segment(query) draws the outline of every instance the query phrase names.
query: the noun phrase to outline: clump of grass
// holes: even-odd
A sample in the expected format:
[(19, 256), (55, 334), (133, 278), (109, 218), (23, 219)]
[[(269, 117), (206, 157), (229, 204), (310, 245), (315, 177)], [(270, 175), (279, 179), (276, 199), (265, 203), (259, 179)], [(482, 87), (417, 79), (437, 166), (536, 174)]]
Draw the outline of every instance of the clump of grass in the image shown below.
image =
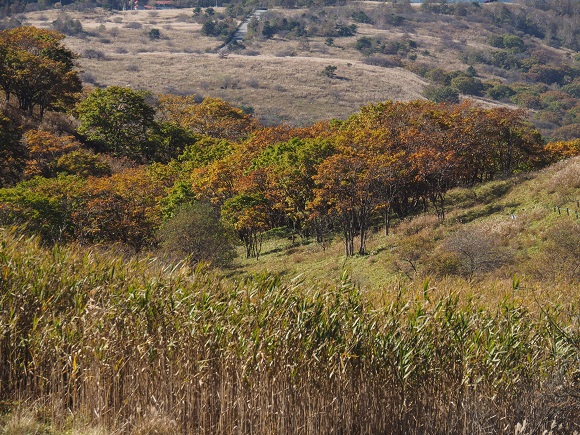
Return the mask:
[[(524, 420), (540, 431), (548, 428), (555, 419), (565, 430), (572, 429), (580, 412), (580, 404), (573, 398), (580, 333), (576, 305), (546, 305), (533, 312), (508, 297), (489, 309), (472, 300), (461, 301), (456, 290), (438, 295), (427, 281), (417, 294), (400, 287), (393, 296), (381, 303), (368, 301), (345, 273), (333, 287), (263, 273), (233, 282), (206, 271), (181, 265), (167, 266), (152, 258), (124, 259), (74, 247), (43, 249), (35, 238), (26, 238), (3, 231), (0, 249), (0, 346), (0, 402), (9, 404), (21, 400), (42, 404), (54, 427), (66, 427), (71, 414), (88, 425), (143, 433), (165, 427), (165, 433), (254, 433), (477, 433), (485, 426), (487, 434), (511, 431)], [(519, 282), (513, 281), (513, 292), (518, 292)]]

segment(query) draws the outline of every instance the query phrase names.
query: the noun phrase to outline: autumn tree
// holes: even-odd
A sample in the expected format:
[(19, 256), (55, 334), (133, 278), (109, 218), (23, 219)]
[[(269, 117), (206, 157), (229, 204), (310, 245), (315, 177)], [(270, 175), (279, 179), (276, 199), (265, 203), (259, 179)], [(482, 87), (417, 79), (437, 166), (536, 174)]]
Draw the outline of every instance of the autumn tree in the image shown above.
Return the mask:
[(24, 135), (23, 142), (28, 151), (28, 156), (24, 173), (26, 177), (31, 178), (38, 175), (49, 177), (54, 173), (54, 166), (59, 158), (68, 153), (79, 149), (82, 145), (71, 136), (57, 136), (49, 132), (40, 130), (29, 130)]
[(159, 116), (162, 121), (173, 122), (197, 134), (234, 141), (238, 141), (245, 138), (253, 131), (259, 127), (258, 121), (239, 109), (222, 100), (215, 98), (206, 98), (200, 103), (196, 103), (195, 96), (174, 96), (167, 95), (159, 97)]
[(222, 208), (222, 217), (226, 223), (233, 227), (239, 238), (244, 244), (246, 252), (246, 258), (254, 257), (258, 259), (261, 252), (263, 236), (264, 232), (269, 228), (268, 221), (268, 212), (269, 210), (267, 201), (263, 194), (257, 193), (242, 193), (226, 200)]
[(110, 152), (117, 156), (124, 156), (139, 161), (150, 159), (155, 153), (156, 144), (152, 138), (157, 126), (154, 121), (155, 109), (146, 102), (147, 93), (117, 86), (112, 86), (105, 89), (96, 89), (77, 105), (76, 110), (80, 123), (78, 131), (94, 144), (98, 150)]
[(293, 234), (307, 235), (307, 224), (309, 217), (308, 203), (313, 199), (315, 184), (313, 178), (317, 171), (317, 166), (327, 157), (334, 153), (334, 145), (326, 139), (306, 139), (294, 138), (290, 140), (270, 145), (253, 161), (250, 170), (261, 171), (265, 174), (267, 187), (263, 189), (264, 194), (270, 201), (272, 208), (272, 213), (280, 218), (279, 222), (288, 226)]
[(355, 236), (359, 236), (359, 254), (364, 254), (366, 250), (366, 243), (371, 215), (377, 204), (377, 190), (378, 179), (375, 166), (369, 165), (369, 161), (365, 156), (347, 149), (342, 152), (330, 156), (319, 165), (317, 174), (314, 178), (317, 186), (315, 190), (315, 197), (312, 203), (312, 207), (324, 210), (328, 213), (336, 215), (341, 225), (345, 246), (345, 252), (346, 256), (355, 255), (354, 242)]
[(231, 155), (223, 159), (216, 160), (206, 165), (192, 171), (190, 180), (194, 191), (198, 194), (196, 199), (203, 201), (207, 201), (217, 206), (222, 206), (225, 201), (233, 197), (237, 192), (237, 188), (236, 183), (241, 171), (234, 163)]
[(83, 207), (76, 210), (72, 217), (77, 240), (87, 243), (122, 243), (137, 252), (146, 247), (154, 244), (156, 231), (161, 222), (161, 214), (159, 202), (164, 193), (164, 188), (149, 173), (146, 168), (136, 168), (114, 174), (110, 177), (94, 178), (88, 179), (85, 191), (82, 196)]
[(555, 162), (559, 160), (576, 156), (580, 155), (580, 139), (576, 139), (571, 141), (561, 141), (551, 142), (546, 145), (546, 150), (548, 154), (550, 161)]
[(81, 82), (73, 64), (74, 54), (60, 43), (65, 35), (57, 32), (26, 26), (0, 31), (0, 85), (8, 102), (13, 94), (18, 100), (20, 109), (24, 110), (31, 114), (37, 106), (42, 117), (46, 109), (61, 109), (72, 105), (75, 93), (81, 92)]
[(525, 118), (525, 112), (521, 110), (513, 110), (505, 108), (496, 108), (485, 111), (485, 115), (481, 120), (483, 124), (481, 128), (482, 142), (487, 142), (494, 166), (492, 171), (506, 176), (516, 170), (530, 170), (544, 163), (546, 158), (543, 148), (543, 141), (538, 131), (532, 128)]

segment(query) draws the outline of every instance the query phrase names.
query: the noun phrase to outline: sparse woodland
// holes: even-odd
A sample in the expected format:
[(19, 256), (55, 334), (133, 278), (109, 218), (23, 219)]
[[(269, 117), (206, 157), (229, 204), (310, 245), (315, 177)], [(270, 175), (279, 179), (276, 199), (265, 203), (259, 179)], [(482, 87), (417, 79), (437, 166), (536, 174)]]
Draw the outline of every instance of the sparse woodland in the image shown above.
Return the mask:
[[(0, 129), (0, 434), (125, 433), (255, 433), (570, 434), (580, 432), (580, 140), (577, 135), (549, 141), (524, 109), (482, 106), (469, 101), (385, 101), (364, 105), (344, 119), (323, 120), (299, 126), (272, 125), (220, 98), (158, 93), (121, 86), (84, 87), (61, 32), (22, 26), (0, 31), (0, 86), (3, 98)], [(558, 77), (545, 92), (563, 113), (573, 109), (578, 66), (542, 67), (532, 61), (522, 70), (524, 40), (506, 34), (491, 42), (519, 60), (518, 74)], [(456, 74), (427, 67), (422, 73), (440, 88), (488, 94), (492, 88), (468, 74)], [(394, 43), (368, 37), (354, 49), (377, 62), (392, 51), (408, 56), (417, 49), (407, 41)], [(574, 4), (550, 2), (553, 7), (537, 13), (545, 18), (558, 9), (564, 18), (549, 36), (573, 50), (578, 41), (564, 31), (568, 17), (578, 17)], [(313, 32), (304, 27), (272, 18), (252, 26), (267, 39), (281, 32)], [(473, 4), (449, 5), (426, 2), (417, 13), (468, 16)], [(322, 34), (329, 47), (355, 28), (349, 21)], [(520, 96), (519, 87), (497, 83), (496, 91)], [(360, 26), (376, 19), (370, 12), (353, 15)], [(333, 69), (323, 80), (340, 80), (340, 70)], [(509, 25), (524, 26), (514, 11)], [(524, 23), (532, 29), (537, 16)]]

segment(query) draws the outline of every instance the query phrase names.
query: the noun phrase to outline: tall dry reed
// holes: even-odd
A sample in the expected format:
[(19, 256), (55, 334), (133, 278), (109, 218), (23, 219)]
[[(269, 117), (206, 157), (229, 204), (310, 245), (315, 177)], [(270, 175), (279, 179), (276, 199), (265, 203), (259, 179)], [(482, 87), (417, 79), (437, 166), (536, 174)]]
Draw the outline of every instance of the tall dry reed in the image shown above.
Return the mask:
[(147, 433), (147, 422), (160, 421), (169, 433), (226, 434), (393, 434), (486, 434), (511, 432), (523, 420), (536, 433), (549, 428), (554, 420), (571, 432), (580, 419), (578, 384), (580, 330), (576, 305), (567, 311), (553, 305), (533, 313), (506, 299), (492, 311), (472, 303), (460, 304), (453, 294), (430, 301), (428, 287), (421, 298), (407, 301), (401, 293), (382, 307), (371, 306), (346, 276), (332, 289), (264, 274), (234, 283), (203, 271), (180, 266), (164, 268), (153, 259), (123, 260), (80, 249), (56, 247), (46, 251), (36, 241), (3, 232), (0, 253), (0, 401), (10, 410), (31, 402), (43, 407), (54, 427), (65, 427), (71, 414), (79, 421), (124, 433)]

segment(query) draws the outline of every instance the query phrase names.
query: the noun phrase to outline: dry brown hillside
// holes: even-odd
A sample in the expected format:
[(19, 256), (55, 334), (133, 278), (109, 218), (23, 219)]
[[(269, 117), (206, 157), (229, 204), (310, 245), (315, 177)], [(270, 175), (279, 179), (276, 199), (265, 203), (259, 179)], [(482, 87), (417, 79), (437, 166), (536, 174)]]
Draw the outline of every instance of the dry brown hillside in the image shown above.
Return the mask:
[[(484, 46), (489, 31), (480, 23), (461, 24), (452, 16), (442, 16), (437, 23), (415, 19), (412, 27), (392, 26), (384, 23), (366, 24), (358, 23), (355, 36), (336, 38), (330, 47), (324, 37), (297, 38), (276, 36), (272, 39), (256, 38), (244, 43), (247, 48), (222, 58), (217, 53), (221, 40), (201, 35), (201, 25), (193, 19), (191, 9), (127, 11), (107, 11), (99, 10), (67, 11), (66, 17), (80, 20), (84, 32), (79, 36), (67, 36), (65, 43), (80, 55), (78, 61), (85, 83), (99, 86), (118, 85), (150, 90), (159, 93), (195, 94), (222, 98), (236, 105), (253, 108), (255, 115), (268, 125), (278, 123), (307, 124), (322, 119), (347, 117), (362, 105), (387, 99), (408, 100), (420, 98), (427, 83), (424, 79), (403, 68), (368, 65), (368, 59), (354, 47), (358, 39), (365, 36), (389, 41), (411, 39), (417, 44), (412, 61), (438, 66), (447, 70), (465, 70), (467, 66), (458, 60), (458, 54), (465, 50)], [(50, 28), (53, 21), (64, 13), (57, 10), (27, 13), (23, 24)], [(380, 4), (361, 3), (357, 7), (381, 17)], [(327, 65), (337, 66), (335, 78), (327, 77), (321, 73)], [(300, 17), (306, 10), (273, 11), (292, 17)], [(337, 14), (338, 19), (349, 14), (354, 6), (344, 6)], [(152, 28), (160, 30), (160, 39), (152, 40), (147, 35)], [(494, 78), (492, 72), (484, 72), (483, 78)], [(483, 104), (498, 104), (491, 101), (481, 100)]]

